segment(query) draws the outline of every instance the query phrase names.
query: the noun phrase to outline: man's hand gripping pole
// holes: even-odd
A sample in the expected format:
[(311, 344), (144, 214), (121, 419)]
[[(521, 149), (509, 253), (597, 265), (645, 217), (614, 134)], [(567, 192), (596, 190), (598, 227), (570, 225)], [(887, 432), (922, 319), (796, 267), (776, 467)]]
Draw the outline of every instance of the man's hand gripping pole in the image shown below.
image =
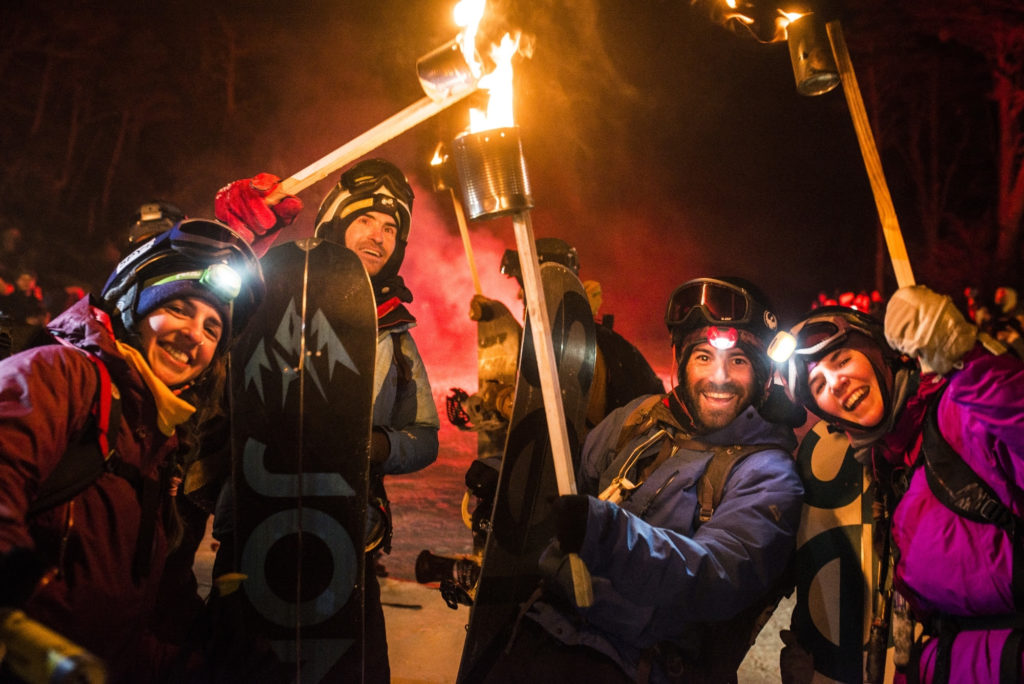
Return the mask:
[[(539, 262), (536, 251), (531, 221), (528, 212), (519, 212), (512, 217), (523, 279), (524, 292), (537, 362), (559, 495), (576, 494), (575, 479), (560, 385), (556, 364), (547, 304), (543, 294)], [(593, 596), (591, 578), (585, 564), (578, 554), (572, 552), (569, 556), (576, 604), (582, 608), (593, 604)]]

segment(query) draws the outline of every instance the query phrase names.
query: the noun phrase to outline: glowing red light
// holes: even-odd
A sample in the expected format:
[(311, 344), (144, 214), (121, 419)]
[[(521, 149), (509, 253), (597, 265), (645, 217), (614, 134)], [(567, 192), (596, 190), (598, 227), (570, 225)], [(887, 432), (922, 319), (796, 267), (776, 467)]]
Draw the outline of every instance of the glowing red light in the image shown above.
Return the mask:
[(708, 333), (708, 343), (715, 348), (719, 350), (726, 350), (734, 347), (738, 340), (738, 331), (734, 328), (710, 327)]

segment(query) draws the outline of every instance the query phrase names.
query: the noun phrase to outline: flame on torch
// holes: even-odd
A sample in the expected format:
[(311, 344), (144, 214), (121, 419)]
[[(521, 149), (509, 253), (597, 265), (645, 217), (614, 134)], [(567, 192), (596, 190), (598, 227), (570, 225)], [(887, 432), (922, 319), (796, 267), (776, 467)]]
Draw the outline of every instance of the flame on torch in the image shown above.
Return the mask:
[(520, 33), (513, 35), (506, 33), (497, 44), (492, 46), (490, 55), (495, 65), (491, 72), (479, 79), (478, 86), (490, 93), (486, 112), (474, 108), (470, 109), (470, 132), (477, 132), (494, 128), (514, 127), (513, 80), (513, 57), (518, 53), (520, 42)]
[(805, 3), (788, 3), (786, 9), (774, 7), (770, 3), (758, 2), (751, 2), (747, 0), (709, 0), (692, 0), (694, 5), (703, 4), (708, 5), (712, 20), (724, 26), (741, 27), (761, 43), (772, 43), (786, 41), (786, 29), (790, 22), (811, 11), (799, 6)]
[(486, 0), (461, 0), (456, 5), (453, 11), (455, 24), (464, 30), (456, 37), (465, 60), (470, 67), (475, 77), (479, 79), (483, 73), (483, 65), (476, 52), (476, 41), (479, 25), (484, 15), (486, 6)]
[[(489, 54), (495, 65), (489, 74), (480, 80), (479, 87), (490, 91), (487, 112), (471, 112), (470, 132), (456, 138), (453, 148), (459, 179), (470, 210), (466, 212), (471, 219), (511, 215), (522, 274), (524, 295), (547, 423), (556, 482), (559, 494), (576, 494), (576, 486), (561, 386), (554, 351), (550, 319), (544, 293), (529, 210), (533, 207), (518, 131), (514, 124), (513, 105), (513, 58), (519, 50), (519, 35), (506, 34)], [(575, 599), (579, 606), (590, 606), (593, 600), (591, 581), (586, 566), (577, 554), (569, 554)]]

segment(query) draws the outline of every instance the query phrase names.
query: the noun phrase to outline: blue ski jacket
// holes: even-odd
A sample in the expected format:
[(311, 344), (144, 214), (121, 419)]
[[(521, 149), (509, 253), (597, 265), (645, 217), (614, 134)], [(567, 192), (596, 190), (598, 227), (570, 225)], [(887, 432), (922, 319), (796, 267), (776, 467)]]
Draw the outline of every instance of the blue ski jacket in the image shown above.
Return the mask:
[[(591, 494), (585, 537), (580, 554), (592, 574), (594, 601), (590, 608), (576, 608), (569, 599), (558, 607), (542, 601), (533, 606), (530, 615), (563, 643), (589, 646), (613, 658), (632, 678), (644, 653), (663, 642), (672, 642), (679, 652), (692, 652), (700, 624), (728, 620), (761, 599), (783, 574), (793, 550), (802, 507), (803, 490), (791, 454), (797, 443), (791, 429), (767, 422), (750, 406), (724, 429), (695, 438), (709, 445), (766, 445), (739, 462), (728, 476), (720, 503), (709, 521), (698, 525), (697, 483), (711, 459), (711, 452), (682, 449), (659, 465), (635, 491), (619, 505), (595, 498), (618, 473), (623, 454), (631, 453), (658, 429), (637, 436), (616, 451), (624, 421), (643, 400), (642, 396), (610, 414), (587, 436), (577, 477), (580, 493)], [(559, 554), (555, 545), (546, 551), (541, 566), (552, 567)], [(665, 675), (655, 659), (650, 681), (664, 681)], [(656, 442), (641, 453), (653, 458), (660, 445)], [(750, 634), (736, 634), (737, 639), (748, 639)]]
[[(425, 367), (412, 336), (408, 331), (415, 324), (410, 323), (381, 330), (378, 335), (374, 382), (373, 427), (385, 430), (390, 443), (390, 453), (381, 470), (383, 474), (400, 474), (418, 471), (434, 462), (438, 453), (439, 418)], [(408, 378), (401, 380), (403, 364), (407, 370)], [(404, 359), (395, 359), (396, 345)], [(397, 336), (398, 344), (391, 338)]]

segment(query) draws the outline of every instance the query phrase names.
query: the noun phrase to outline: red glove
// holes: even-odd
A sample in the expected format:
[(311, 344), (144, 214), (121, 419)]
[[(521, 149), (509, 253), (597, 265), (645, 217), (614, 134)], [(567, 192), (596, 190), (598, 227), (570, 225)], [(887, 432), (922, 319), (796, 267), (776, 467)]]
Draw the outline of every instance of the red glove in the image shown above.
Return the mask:
[(252, 178), (237, 180), (225, 186), (218, 191), (215, 200), (215, 215), (254, 246), (257, 242), (261, 242), (292, 222), (303, 206), (302, 201), (295, 195), (285, 195), (279, 199), (271, 197), (269, 206), (268, 199), (280, 187), (280, 178), (268, 173), (261, 173)]

